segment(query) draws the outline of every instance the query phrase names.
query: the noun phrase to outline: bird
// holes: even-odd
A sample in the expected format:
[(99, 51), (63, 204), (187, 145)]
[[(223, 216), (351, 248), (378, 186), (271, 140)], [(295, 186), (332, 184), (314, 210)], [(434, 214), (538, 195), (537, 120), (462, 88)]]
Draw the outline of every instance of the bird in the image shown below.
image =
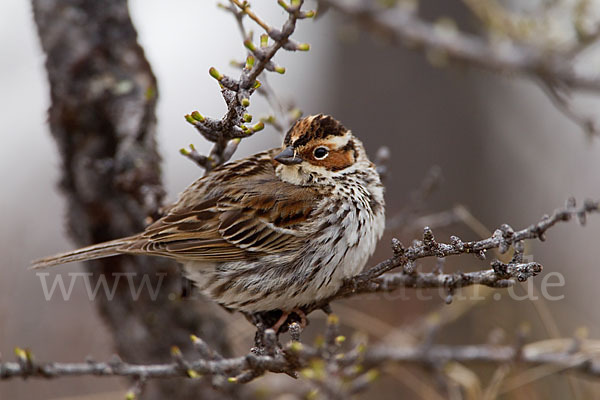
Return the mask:
[(282, 147), (268, 150), (219, 166), (187, 187), (166, 213), (140, 233), (34, 261), (33, 268), (41, 268), (77, 261), (91, 260), (123, 254), (169, 257), (181, 263), (185, 274), (205, 296), (230, 310), (236, 310), (246, 314), (281, 310), (281, 318), (273, 325), (276, 332), (290, 313), (296, 312), (306, 324), (301, 308), (333, 296), (347, 279), (360, 274), (384, 232), (385, 218), (384, 187), (375, 166), (368, 158), (362, 142), (332, 116), (320, 114), (298, 119), (285, 135)]

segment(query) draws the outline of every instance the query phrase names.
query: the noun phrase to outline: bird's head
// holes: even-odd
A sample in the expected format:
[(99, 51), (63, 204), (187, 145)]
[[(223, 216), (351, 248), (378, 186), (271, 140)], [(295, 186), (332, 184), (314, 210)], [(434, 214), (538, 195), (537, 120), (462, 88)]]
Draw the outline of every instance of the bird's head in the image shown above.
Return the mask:
[(362, 143), (352, 135), (352, 133), (339, 122), (330, 116), (320, 114), (315, 116), (311, 116), (298, 120), (287, 133), (283, 143), (283, 150), (273, 158), (281, 165), (277, 165), (277, 173), (282, 180), (297, 184), (309, 184), (314, 182), (317, 177), (328, 178), (345, 173), (350, 168), (354, 166), (360, 160), (365, 158)]

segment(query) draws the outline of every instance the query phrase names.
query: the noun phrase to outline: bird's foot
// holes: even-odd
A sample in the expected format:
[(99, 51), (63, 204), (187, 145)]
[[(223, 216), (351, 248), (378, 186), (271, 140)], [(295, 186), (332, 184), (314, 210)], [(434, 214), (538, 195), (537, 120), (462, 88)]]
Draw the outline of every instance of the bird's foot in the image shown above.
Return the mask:
[[(290, 311), (282, 311), (282, 314), (278, 321), (273, 325), (271, 329), (273, 329), (276, 333), (280, 333), (280, 329), (285, 325), (289, 318), (290, 320), (286, 326), (289, 330), (289, 326), (294, 322), (298, 322), (300, 325), (300, 330), (303, 331), (307, 325), (307, 320), (305, 312), (299, 308), (295, 308)], [(293, 314), (294, 314), (298, 317), (299, 321), (294, 321)], [(286, 331), (284, 329), (282, 332)], [(289, 317), (292, 316), (292, 318)]]
[(266, 312), (248, 313), (243, 313), (250, 322), (256, 327), (257, 331), (255, 335), (255, 345), (257, 349), (263, 348), (265, 340), (265, 331), (272, 330), (278, 339), (279, 334), (289, 331), (293, 341), (298, 341), (301, 333), (305, 328), (309, 322), (306, 316), (306, 312), (299, 308), (295, 308), (289, 311), (275, 310)]

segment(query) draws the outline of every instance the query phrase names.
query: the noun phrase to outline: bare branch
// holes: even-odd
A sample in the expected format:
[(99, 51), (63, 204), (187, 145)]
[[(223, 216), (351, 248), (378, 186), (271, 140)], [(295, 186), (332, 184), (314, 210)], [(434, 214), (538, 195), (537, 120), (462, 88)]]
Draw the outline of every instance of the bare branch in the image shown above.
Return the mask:
[(192, 362), (186, 361), (150, 365), (130, 364), (117, 359), (107, 362), (88, 361), (83, 363), (39, 363), (33, 360), (32, 356), (20, 355), (17, 362), (8, 362), (0, 363), (0, 379), (4, 380), (14, 378), (56, 378), (70, 376), (92, 375), (100, 377), (113, 376), (125, 376), (144, 380), (162, 378), (187, 377), (195, 378), (204, 375), (219, 375), (228, 377), (230, 382), (243, 383), (262, 375), (266, 372), (287, 373), (309, 367), (314, 368), (310, 361), (323, 359), (340, 371), (348, 371), (350, 366), (361, 364), (366, 369), (374, 368), (386, 363), (413, 363), (426, 365), (441, 364), (452, 361), (497, 364), (515, 362), (525, 365), (550, 365), (560, 370), (568, 370), (592, 377), (600, 377), (600, 361), (592, 355), (581, 349), (569, 350), (535, 351), (537, 343), (531, 343), (523, 347), (491, 345), (486, 344), (459, 346), (442, 345), (397, 347), (381, 345), (364, 349), (364, 345), (360, 344), (349, 351), (341, 353), (341, 343), (345, 340), (335, 332), (326, 346), (312, 347), (294, 341), (271, 355), (257, 355), (250, 353), (243, 357), (214, 360), (200, 359)]
[(582, 129), (590, 138), (598, 134), (599, 130), (595, 119), (590, 115), (584, 114), (573, 107), (572, 100), (569, 92), (562, 91), (549, 81), (544, 81), (539, 84), (546, 93), (548, 97), (555, 107), (559, 111)]
[[(363, 293), (384, 292), (392, 291), (400, 287), (421, 288), (445, 288), (451, 296), (455, 289), (476, 284), (499, 288), (511, 286), (515, 280), (524, 281), (542, 271), (542, 266), (537, 263), (523, 263), (523, 240), (536, 239), (544, 241), (546, 231), (559, 222), (569, 221), (574, 215), (581, 224), (585, 223), (587, 214), (600, 211), (600, 202), (587, 199), (581, 207), (577, 207), (574, 199), (569, 199), (564, 207), (558, 209), (550, 216), (546, 216), (539, 222), (516, 232), (508, 224), (503, 224), (488, 238), (477, 241), (464, 242), (456, 236), (451, 236), (451, 243), (438, 243), (428, 227), (424, 229), (423, 239), (406, 248), (395, 238), (392, 242), (394, 256), (370, 268), (361, 274), (348, 280), (335, 295), (307, 308), (306, 312), (320, 308), (336, 299), (348, 297)], [(513, 259), (507, 264), (495, 260), (490, 263), (491, 269), (467, 273), (444, 274), (436, 272), (427, 273), (415, 271), (415, 260), (429, 257), (440, 258), (463, 254), (473, 254), (481, 259), (485, 259), (486, 250), (497, 249), (502, 255), (512, 247), (514, 251)], [(402, 268), (402, 272), (383, 275), (395, 268)]]
[(400, 7), (393, 10), (377, 10), (365, 6), (339, 0), (320, 0), (320, 2), (354, 20), (363, 27), (396, 43), (409, 43), (410, 45), (442, 52), (451, 59), (498, 72), (510, 72), (539, 77), (551, 77), (553, 81), (559, 82), (566, 87), (587, 91), (600, 91), (600, 78), (581, 74), (574, 70), (570, 58), (565, 58), (566, 54), (543, 51), (535, 47), (512, 42), (496, 45), (478, 36), (462, 32), (445, 32), (434, 25), (421, 20), (412, 10), (405, 10)]
[(536, 46), (514, 37), (503, 41), (492, 41), (485, 37), (471, 34), (422, 20), (414, 9), (402, 6), (388, 7), (375, 7), (369, 2), (349, 2), (341, 0), (318, 0), (322, 4), (333, 9), (350, 18), (366, 29), (396, 44), (404, 44), (409, 47), (442, 54), (445, 59), (501, 73), (513, 73), (535, 78), (544, 82), (551, 82), (549, 94), (554, 105), (566, 116), (582, 127), (591, 136), (598, 133), (594, 123), (574, 110), (564, 96), (558, 96), (552, 88), (559, 87), (566, 91), (600, 92), (600, 78), (595, 74), (585, 74), (576, 70), (575, 65), (579, 56), (597, 42), (600, 37), (600, 30), (586, 33), (579, 32), (579, 41), (566, 48), (558, 46)]

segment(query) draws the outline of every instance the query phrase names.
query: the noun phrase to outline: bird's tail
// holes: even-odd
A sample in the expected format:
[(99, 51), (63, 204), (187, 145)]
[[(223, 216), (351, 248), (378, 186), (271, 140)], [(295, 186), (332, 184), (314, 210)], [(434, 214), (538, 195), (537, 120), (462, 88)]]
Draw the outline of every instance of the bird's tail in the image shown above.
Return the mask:
[(132, 242), (135, 236), (127, 237), (92, 245), (75, 250), (32, 261), (31, 268), (36, 269), (48, 267), (73, 262), (91, 260), (119, 255), (125, 253), (122, 249)]

